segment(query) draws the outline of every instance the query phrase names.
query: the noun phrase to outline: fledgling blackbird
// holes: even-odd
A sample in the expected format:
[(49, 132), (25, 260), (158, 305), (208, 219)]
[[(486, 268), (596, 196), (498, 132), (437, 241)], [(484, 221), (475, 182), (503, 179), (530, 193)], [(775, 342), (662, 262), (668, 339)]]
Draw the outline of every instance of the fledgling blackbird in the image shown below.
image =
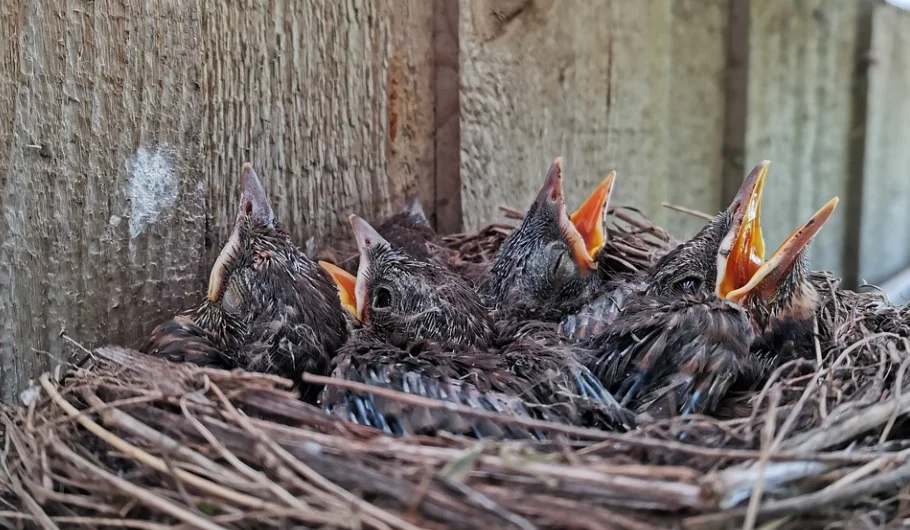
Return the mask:
[(837, 196), (827, 202), (806, 222), (791, 234), (766, 261), (760, 222), (762, 194), (768, 166), (767, 161), (756, 168), (758, 184), (754, 188), (744, 216), (734, 218), (734, 227), (721, 243), (718, 255), (718, 270), (723, 271), (715, 286), (717, 295), (737, 303), (746, 308), (756, 336), (750, 351), (769, 367), (773, 367), (784, 361), (807, 354), (813, 350), (813, 322), (820, 306), (819, 293), (809, 277), (809, 269), (806, 253), (812, 240), (834, 211), (839, 201)]
[(418, 195), (416, 194), (408, 198), (404, 208), (399, 212), (387, 218), (377, 227), (377, 231), (394, 246), (400, 248), (414, 258), (427, 262), (443, 260), (440, 264), (445, 265), (445, 257), (441, 252), (440, 238), (426, 216)]
[[(456, 274), (435, 264), (415, 259), (394, 247), (359, 217), (351, 216), (352, 227), (360, 249), (360, 265), (356, 280), (337, 268), (327, 267), (339, 287), (341, 298), (364, 327), (338, 354), (333, 376), (511, 414), (530, 416), (563, 423), (595, 425), (610, 428), (627, 428), (634, 424), (630, 414), (621, 408), (586, 367), (577, 350), (560, 344), (557, 333), (513, 323), (494, 323), (477, 293)], [(520, 432), (502, 432), (499, 427), (453, 419), (443, 412), (430, 412), (382, 399), (326, 387), (321, 400), (328, 411), (395, 433), (425, 432), (458, 423), (460, 432), (481, 436), (497, 435), (518, 436)]]
[(491, 308), (504, 318), (530, 319), (556, 322), (581, 308), (598, 290), (601, 279), (596, 270), (598, 266), (596, 259), (605, 241), (603, 217), (612, 189), (615, 173), (611, 173), (579, 210), (570, 217), (566, 209), (563, 195), (561, 158), (557, 158), (549, 168), (543, 187), (521, 223), (503, 242), (490, 275), (481, 288)]
[[(233, 231), (211, 270), (207, 297), (201, 305), (159, 325), (141, 346), (141, 351), (174, 361), (243, 369), (280, 375), (299, 383), (303, 372), (328, 375), (330, 358), (349, 336), (344, 312), (332, 281), (317, 265), (303, 254), (277, 222), (265, 192), (251, 165), (247, 162), (242, 169), (240, 202)], [(300, 388), (305, 397), (314, 397), (314, 389)]]
[(812, 320), (817, 309), (818, 295), (807, 278), (804, 254), (809, 243), (833, 211), (838, 199), (833, 199), (788, 238), (768, 260), (764, 261), (764, 244), (759, 226), (760, 204), (768, 164), (764, 161), (748, 175), (730, 206), (709, 222), (698, 234), (663, 257), (648, 273), (646, 286), (636, 288), (627, 298), (622, 309), (607, 331), (588, 342), (600, 352), (592, 368), (609, 389), (618, 387), (617, 396), (624, 405), (635, 402), (637, 410), (690, 413), (712, 412), (734, 382), (755, 383), (783, 358), (799, 354), (811, 341)]
[[(376, 230), (396, 248), (400, 248), (406, 252), (412, 257), (423, 261), (436, 263), (444, 267), (450, 267), (452, 252), (443, 245), (442, 238), (434, 229), (426, 216), (418, 195), (415, 194), (408, 198), (402, 210), (384, 219)], [(359, 263), (359, 253), (352, 253), (349, 258), (339, 259), (339, 254), (345, 255), (347, 248), (326, 250), (319, 257), (328, 263), (337, 262), (335, 265), (350, 273), (356, 273)]]

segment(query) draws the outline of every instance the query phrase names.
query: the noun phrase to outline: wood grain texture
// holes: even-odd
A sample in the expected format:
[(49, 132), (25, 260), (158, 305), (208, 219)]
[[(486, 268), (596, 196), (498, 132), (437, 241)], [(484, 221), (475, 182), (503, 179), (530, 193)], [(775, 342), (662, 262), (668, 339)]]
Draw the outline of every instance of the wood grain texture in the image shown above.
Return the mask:
[(459, 15), (459, 2), (450, 0), (434, 0), (434, 24), (433, 43), (435, 59), (434, 95), (435, 99), (435, 166), (437, 230), (444, 233), (456, 232), (462, 229), (463, 221), (461, 165), (460, 112)]
[(372, 219), (401, 207), (406, 196), (417, 191), (431, 216), (435, 199), (432, 4), (418, 0), (386, 2), (335, 2), (257, 1), (243, 5), (210, 0), (50, 2), (11, 1), (0, 4), (0, 32), (6, 49), (0, 56), (0, 177), (3, 220), (0, 226), (0, 348), (3, 356), (0, 395), (10, 397), (32, 376), (50, 365), (46, 351), (59, 360), (68, 356), (60, 328), (88, 346), (111, 342), (132, 345), (164, 317), (201, 299), (208, 270), (227, 234), (235, 213), (240, 165), (250, 159), (262, 176), (277, 213), (299, 242), (330, 243), (334, 237), (347, 237), (346, 216), (353, 211)]
[[(701, 211), (713, 215), (723, 207), (724, 129), (726, 108), (724, 104), (727, 61), (725, 41), (728, 21), (728, 0), (674, 0), (672, 8), (671, 82), (667, 144), (668, 179), (667, 200), (672, 203)], [(665, 218), (673, 233), (681, 237), (692, 237), (706, 222), (702, 219), (677, 213), (667, 212)]]
[(888, 5), (875, 5), (872, 16), (871, 49), (868, 56), (863, 58), (868, 61), (867, 119), (865, 134), (865, 153), (861, 216), (859, 274), (861, 281), (882, 282), (910, 265), (910, 135), (910, 41), (910, 12)]
[(670, 81), (670, 4), (664, 1), (591, 3), (527, 2), (518, 7), (491, 0), (462, 0), (460, 4), (461, 96), (461, 168), (464, 221), (467, 228), (475, 228), (499, 217), (497, 209), (501, 203), (523, 209), (529, 205), (542, 183), (548, 166), (556, 156), (564, 156), (565, 187), (570, 205), (577, 205), (612, 168), (618, 172), (614, 204), (633, 204), (658, 217), (665, 194), (667, 168), (665, 152)]
[(335, 237), (348, 238), (347, 216), (352, 212), (373, 221), (401, 207), (409, 194), (419, 191), (428, 214), (434, 214), (433, 97), (432, 3), (415, 0), (398, 0), (394, 2), (256, 2), (253, 7), (212, 0), (201, 1), (203, 62), (202, 89), (205, 94), (205, 170), (214, 236), (209, 254), (212, 258), (228, 234), (239, 179), (238, 168), (248, 158), (259, 172), (279, 218), (298, 240), (330, 244)]
[(563, 155), (569, 203), (576, 206), (609, 170), (618, 172), (614, 204), (637, 206), (656, 222), (669, 223), (675, 234), (692, 235), (704, 221), (663, 209), (666, 202), (715, 213), (721, 207), (723, 159), (726, 1), (695, 2), (691, 0), (587, 3), (531, 2), (498, 2), (491, 0), (461, 0), (461, 136), (462, 200), (466, 227), (477, 227), (498, 216), (497, 207), (502, 204), (523, 208), (530, 204), (553, 157)]
[(181, 307), (200, 292), (199, 261), (204, 249), (205, 215), (200, 161), (202, 93), (195, 86), (198, 32), (191, 22), (197, 15), (194, 2), (173, 1), (163, 4), (114, 2), (54, 2), (6, 2), (0, 7), (6, 53), (0, 54), (0, 167), (2, 174), (2, 220), (0, 224), (0, 346), (2, 357), (0, 395), (10, 399), (29, 377), (50, 366), (50, 358), (67, 358), (69, 351), (60, 335), (61, 329), (88, 345), (111, 341), (131, 344), (138, 334), (150, 330), (158, 318)]
[[(746, 172), (765, 158), (771, 161), (763, 209), (764, 236), (770, 252), (793, 230), (833, 196), (838, 195), (844, 201), (848, 201), (848, 147), (851, 125), (851, 99), (856, 45), (857, 1), (828, 2), (821, 0), (770, 0), (751, 2), (750, 15), (748, 93), (744, 159)], [(848, 209), (843, 201), (820, 233), (810, 251), (812, 267), (843, 273)], [(744, 175), (727, 175), (740, 183)]]

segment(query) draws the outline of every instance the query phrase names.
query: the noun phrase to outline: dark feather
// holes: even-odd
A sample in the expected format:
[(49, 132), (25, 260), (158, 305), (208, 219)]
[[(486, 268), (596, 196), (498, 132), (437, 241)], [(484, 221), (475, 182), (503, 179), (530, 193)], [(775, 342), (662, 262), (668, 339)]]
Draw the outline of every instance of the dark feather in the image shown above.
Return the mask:
[[(384, 242), (373, 242), (363, 249), (365, 258), (359, 276), (365, 280), (367, 322), (336, 358), (334, 376), (382, 384), (389, 388), (447, 399), (463, 404), (478, 403), (489, 410), (571, 424), (624, 428), (632, 424), (630, 414), (619, 406), (586, 367), (574, 349), (563, 344), (554, 324), (508, 323), (495, 325), (477, 293), (452, 271), (413, 258)], [(334, 413), (383, 428), (400, 425), (403, 433), (453, 426), (449, 411), (438, 411), (428, 416), (395, 403), (378, 405), (375, 398), (356, 398), (327, 389), (322, 403)], [(458, 423), (458, 432), (487, 436), (490, 426)], [(525, 434), (496, 433), (512, 437)]]
[[(339, 351), (333, 377), (354, 381), (512, 416), (537, 417), (519, 396), (522, 382), (506, 370), (501, 358), (479, 352), (459, 352), (442, 348), (427, 342), (418, 342), (401, 348), (387, 343), (366, 341), (353, 341)], [(474, 417), (467, 417), (445, 410), (432, 410), (379, 396), (363, 394), (328, 386), (320, 397), (323, 407), (330, 413), (398, 435), (435, 434), (442, 431), (477, 437), (538, 438), (542, 435), (523, 428)]]
[(581, 308), (578, 312), (567, 315), (560, 323), (560, 333), (572, 341), (583, 341), (602, 334), (607, 331), (614, 321), (621, 313), (629, 297), (642, 287), (626, 281), (608, 283), (598, 296)]
[(215, 337), (204, 329), (196, 325), (191, 315), (179, 315), (158, 325), (141, 346), (139, 350), (173, 362), (187, 362), (202, 366), (223, 367), (227, 365), (227, 359), (223, 358), (221, 349), (217, 346)]
[(634, 417), (628, 410), (622, 407), (587, 366), (593, 357), (595, 352), (576, 346), (565, 344), (555, 325), (538, 321), (510, 321), (499, 325), (499, 351), (513, 373), (524, 381), (526, 396), (532, 396), (533, 401), (548, 405), (549, 420), (563, 423), (616, 430), (628, 430), (635, 427)]
[(640, 411), (666, 406), (662, 398), (674, 399), (683, 413), (711, 411), (734, 381), (741, 378), (754, 379), (763, 374), (763, 367), (749, 352), (753, 336), (748, 316), (741, 306), (714, 298), (690, 298), (672, 301), (645, 297), (629, 301), (622, 315), (616, 319), (608, 332), (592, 340), (591, 345), (597, 348), (598, 354), (592, 366), (594, 372), (608, 387), (618, 389), (616, 398)]

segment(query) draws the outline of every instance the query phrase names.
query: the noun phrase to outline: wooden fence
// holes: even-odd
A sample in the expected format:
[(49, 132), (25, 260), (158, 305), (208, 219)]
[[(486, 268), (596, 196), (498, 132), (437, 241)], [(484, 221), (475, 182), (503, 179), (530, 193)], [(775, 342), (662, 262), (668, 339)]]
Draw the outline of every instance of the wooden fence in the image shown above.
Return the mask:
[(208, 269), (229, 229), (242, 161), (251, 160), (262, 176), (279, 216), (301, 243), (326, 244), (346, 235), (345, 216), (352, 211), (374, 219), (399, 207), (406, 196), (418, 191), (441, 231), (474, 228), (498, 217), (497, 205), (528, 205), (554, 155), (565, 156), (568, 193), (575, 204), (611, 168), (619, 172), (616, 202), (635, 206), (680, 235), (692, 234), (704, 221), (663, 209), (665, 201), (714, 214), (726, 203), (746, 171), (762, 159), (772, 159), (766, 214), (768, 245), (774, 245), (832, 195), (841, 195), (842, 205), (813, 247), (813, 265), (837, 271), (850, 282), (882, 281), (910, 265), (910, 12), (864, 0), (602, 0), (387, 0), (228, 2), (217, 0), (7, 0), (0, 5), (0, 204), (0, 396), (11, 397), (31, 376), (72, 353), (61, 331), (89, 346), (109, 342), (133, 344), (164, 316), (199, 301)]

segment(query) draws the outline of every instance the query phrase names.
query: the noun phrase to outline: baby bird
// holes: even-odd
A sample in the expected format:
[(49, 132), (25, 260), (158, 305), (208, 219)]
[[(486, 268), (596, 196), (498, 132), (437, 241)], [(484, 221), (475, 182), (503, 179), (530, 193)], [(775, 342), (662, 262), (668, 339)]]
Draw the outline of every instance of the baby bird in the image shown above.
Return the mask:
[[(435, 264), (416, 260), (393, 246), (357, 215), (350, 218), (361, 255), (356, 279), (329, 264), (323, 264), (335, 279), (341, 298), (364, 327), (338, 354), (334, 376), (516, 415), (530, 416), (564, 423), (597, 425), (609, 428), (624, 428), (634, 424), (630, 414), (622, 409), (585, 366), (575, 350), (560, 345), (555, 330), (524, 328), (514, 324), (496, 325), (476, 292), (456, 274)], [(426, 411), (402, 409), (401, 405), (327, 388), (322, 403), (331, 412), (396, 433), (414, 433), (452, 423), (452, 418), (429, 415)], [(490, 426), (470, 425), (467, 433), (480, 436), (517, 433), (488, 432)]]
[[(299, 383), (303, 372), (327, 375), (333, 353), (346, 341), (349, 332), (336, 289), (327, 275), (298, 249), (277, 221), (258, 177), (250, 164), (246, 163), (242, 168), (240, 201), (233, 231), (211, 270), (206, 299), (196, 308), (185, 312), (159, 325), (140, 348), (144, 352), (174, 361), (243, 369), (280, 375)], [(316, 389), (300, 388), (305, 397), (315, 397)]]
[(611, 173), (579, 210), (569, 217), (563, 195), (561, 158), (557, 158), (549, 168), (544, 184), (522, 222), (504, 241), (488, 279), (482, 286), (482, 291), (492, 309), (502, 317), (558, 322), (566, 315), (577, 311), (597, 292), (600, 282), (596, 257), (605, 242), (605, 233), (602, 219), (611, 193), (615, 173)]
[(833, 211), (838, 199), (833, 199), (790, 236), (766, 262), (759, 221), (761, 197), (768, 164), (763, 162), (748, 175), (729, 208), (712, 219), (698, 234), (663, 257), (648, 273), (647, 284), (636, 286), (625, 301), (624, 306), (607, 331), (588, 342), (600, 352), (592, 368), (608, 388), (618, 387), (617, 396), (625, 406), (635, 400), (638, 410), (653, 409), (685, 414), (711, 412), (734, 382), (756, 382), (781, 360), (799, 354), (811, 341), (811, 323), (817, 309), (818, 296), (807, 277), (804, 253), (810, 242)]
[(415, 194), (409, 198), (401, 211), (384, 220), (378, 227), (377, 231), (394, 246), (401, 249), (418, 260), (437, 263), (443, 266), (447, 266), (447, 255), (443, 250), (440, 237), (432, 227), (423, 209), (419, 196)]
[[(398, 248), (402, 249), (412, 257), (421, 261), (432, 262), (447, 268), (451, 266), (451, 251), (444, 246), (442, 238), (433, 228), (424, 211), (418, 195), (415, 194), (408, 198), (403, 209), (382, 221), (377, 230), (382, 236)], [(338, 266), (348, 272), (356, 273), (359, 263), (359, 254), (355, 254), (349, 258), (341, 260), (337, 258), (338, 254), (345, 255), (350, 249), (346, 247), (342, 249), (332, 249), (323, 251), (320, 258), (328, 262), (336, 261)]]

